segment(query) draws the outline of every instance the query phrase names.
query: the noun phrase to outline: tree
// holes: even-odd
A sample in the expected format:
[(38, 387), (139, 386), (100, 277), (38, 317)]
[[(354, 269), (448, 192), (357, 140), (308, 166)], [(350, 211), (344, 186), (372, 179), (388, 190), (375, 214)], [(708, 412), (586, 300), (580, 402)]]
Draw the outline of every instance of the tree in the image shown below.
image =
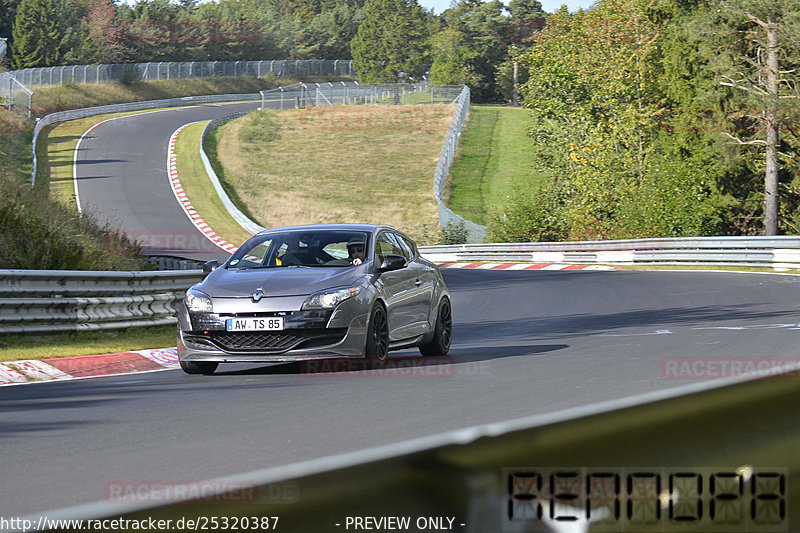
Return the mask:
[(718, 17), (709, 25), (699, 24), (708, 40), (706, 55), (718, 74), (720, 85), (738, 90), (743, 97), (730, 116), (739, 131), (724, 133), (739, 144), (762, 147), (764, 151), (764, 235), (778, 234), (780, 150), (780, 131), (797, 121), (798, 85), (800, 81), (800, 0), (727, 0), (715, 2)]
[(52, 66), (62, 64), (71, 47), (76, 32), (70, 30), (75, 17), (64, 0), (22, 0), (18, 7), (13, 32), (12, 54), (16, 68), (39, 67)]
[(543, 178), (536, 184), (523, 177), (518, 180), (516, 192), (504, 210), (506, 216), (495, 221), (492, 228), (495, 239), (542, 239), (555, 240), (699, 235), (717, 230), (718, 198), (713, 171), (707, 173), (709, 152), (694, 152), (675, 145), (675, 132), (683, 126), (674, 117), (681, 118), (664, 92), (665, 80), (662, 54), (664, 27), (669, 21), (646, 0), (601, 0), (594, 9), (570, 15), (565, 8), (548, 17), (548, 25), (535, 39), (534, 44), (519, 55), (522, 65), (530, 71), (530, 78), (522, 88), (525, 106), (531, 110), (532, 122), (529, 129), (535, 148), (531, 169)]
[(110, 0), (98, 0), (90, 9), (84, 20), (89, 32), (89, 41), (92, 46), (95, 60), (100, 63), (116, 63), (122, 61), (126, 56), (123, 30), (116, 16), (116, 8)]
[(9, 46), (11, 45), (13, 26), (16, 14), (17, 7), (21, 0), (0, 0), (0, 37), (9, 39)]
[(470, 86), (475, 101), (496, 101), (502, 99), (496, 81), (498, 66), (506, 59), (510, 40), (508, 18), (503, 15), (504, 5), (498, 0), (484, 2), (477, 0), (461, 0), (443, 14), (446, 27), (432, 37), (432, 49), (433, 63), (430, 76), (433, 83), (454, 84), (466, 84)]
[(511, 0), (508, 6), (508, 10), (511, 14), (512, 18), (517, 19), (532, 19), (542, 17), (546, 15), (539, 0)]
[(428, 17), (416, 0), (370, 0), (365, 7), (364, 19), (351, 43), (351, 49), (355, 70), (364, 82), (398, 82), (401, 74), (408, 77), (420, 78), (424, 73), (424, 65), (428, 58), (429, 22)]

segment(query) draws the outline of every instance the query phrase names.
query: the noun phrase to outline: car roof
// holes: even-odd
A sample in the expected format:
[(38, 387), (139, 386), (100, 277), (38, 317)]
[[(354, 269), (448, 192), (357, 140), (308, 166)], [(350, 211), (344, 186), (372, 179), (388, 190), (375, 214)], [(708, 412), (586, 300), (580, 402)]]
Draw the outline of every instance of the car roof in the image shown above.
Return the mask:
[(258, 233), (261, 234), (279, 231), (304, 231), (327, 230), (341, 230), (374, 232), (385, 229), (402, 233), (395, 228), (385, 225), (363, 224), (319, 224), (315, 225), (306, 225), (271, 228)]

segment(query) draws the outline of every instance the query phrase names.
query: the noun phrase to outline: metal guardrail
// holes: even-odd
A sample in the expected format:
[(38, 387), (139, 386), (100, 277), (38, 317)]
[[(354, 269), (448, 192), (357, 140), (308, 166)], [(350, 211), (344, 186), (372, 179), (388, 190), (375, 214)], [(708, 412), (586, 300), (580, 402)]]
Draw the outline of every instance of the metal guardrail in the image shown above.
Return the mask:
[(704, 265), (754, 267), (765, 267), (779, 269), (800, 268), (800, 237), (788, 236), (766, 237), (705, 237), (562, 242), (474, 244), (426, 246), (419, 249), (429, 259), (440, 262), (478, 261), (497, 262), (533, 262), (646, 265)]
[[(0, 333), (88, 329), (108, 329), (159, 323), (174, 323), (175, 309), (185, 290), (202, 278), (201, 270), (135, 272), (0, 270)], [(439, 262), (462, 261), (505, 262), (554, 262), (657, 265), (718, 265), (770, 267), (776, 269), (800, 269), (800, 237), (716, 237), (547, 243), (476, 244), (430, 246), (420, 247), (420, 251), (428, 259)]]
[[(225, 122), (238, 118), (247, 114), (247, 112), (240, 112), (220, 117), (210, 121), (204, 129), (201, 137), (200, 148), (200, 156), (205, 168), (207, 174), (217, 194), (227, 211), (241, 227), (250, 233), (255, 234), (265, 229), (245, 215), (234, 203), (226, 193), (204, 149), (204, 145), (207, 135), (212, 128)], [(262, 107), (265, 101), (262, 93)]]
[(96, 330), (175, 323), (177, 307), (186, 289), (202, 279), (202, 270), (190, 270), (143, 272), (132, 271), (118, 272), (32, 270), (0, 270), (0, 333), (32, 333), (54, 331)]
[[(211, 517), (259, 521), (264, 517), (278, 517), (278, 529), (295, 532), (354, 530), (353, 517), (410, 517), (412, 525), (401, 531), (445, 529), (470, 533), (541, 531), (565, 532), (672, 531), (796, 531), (800, 523), (800, 506), (793, 500), (800, 491), (799, 410), (790, 408), (800, 394), (798, 371), (786, 368), (770, 378), (705, 382), (521, 420), (478, 426), (370, 450), (366, 450), (189, 485), (202, 499), (165, 502), (164, 494), (179, 494), (162, 485), (149, 493), (46, 513), (49, 519), (98, 519), (211, 521)], [(416, 527), (416, 520), (438, 518), (451, 527)], [(36, 525), (38, 516), (28, 516), (29, 523)], [(560, 490), (547, 489), (557, 480)]]

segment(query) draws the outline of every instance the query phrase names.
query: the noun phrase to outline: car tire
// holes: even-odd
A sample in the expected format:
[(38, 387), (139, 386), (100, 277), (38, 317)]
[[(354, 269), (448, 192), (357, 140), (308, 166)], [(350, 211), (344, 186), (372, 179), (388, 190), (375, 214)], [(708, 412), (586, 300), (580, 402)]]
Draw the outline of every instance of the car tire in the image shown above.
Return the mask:
[(188, 374), (198, 374), (209, 375), (214, 373), (217, 368), (219, 363), (213, 362), (200, 362), (180, 361), (180, 366), (183, 371)]
[(373, 307), (370, 317), (367, 329), (367, 336), (365, 350), (365, 355), (368, 360), (377, 361), (385, 361), (388, 353), (389, 337), (386, 311), (382, 304), (376, 303)]
[(443, 356), (447, 354), (449, 350), (452, 337), (452, 313), (449, 299), (445, 297), (442, 300), (437, 311), (437, 318), (432, 338), (419, 346), (420, 353), (425, 356)]

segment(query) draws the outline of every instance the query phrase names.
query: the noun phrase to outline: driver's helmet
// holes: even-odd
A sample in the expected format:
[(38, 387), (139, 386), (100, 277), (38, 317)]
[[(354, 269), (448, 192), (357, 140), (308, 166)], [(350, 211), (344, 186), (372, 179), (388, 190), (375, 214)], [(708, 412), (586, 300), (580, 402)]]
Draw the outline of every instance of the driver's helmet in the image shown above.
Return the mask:
[(362, 252), (365, 252), (365, 236), (354, 236), (348, 241), (347, 245), (348, 251), (357, 246), (361, 248)]

